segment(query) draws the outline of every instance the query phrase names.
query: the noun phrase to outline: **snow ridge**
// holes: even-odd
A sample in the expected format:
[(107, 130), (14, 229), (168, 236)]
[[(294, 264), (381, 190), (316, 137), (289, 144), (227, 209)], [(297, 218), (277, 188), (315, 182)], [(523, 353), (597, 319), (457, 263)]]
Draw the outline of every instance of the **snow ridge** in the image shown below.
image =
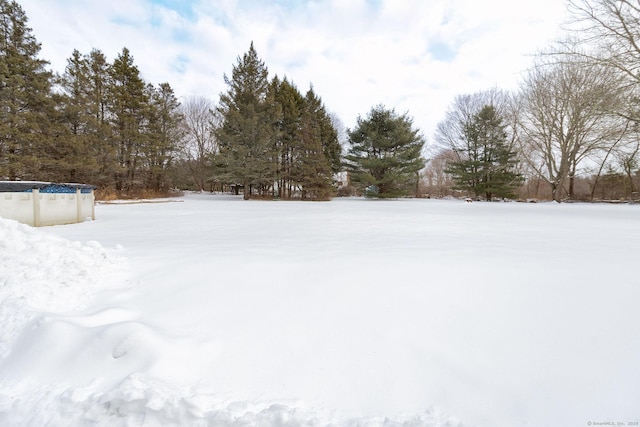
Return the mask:
[(69, 241), (11, 220), (0, 218), (0, 302), (0, 322), (3, 326), (0, 330), (0, 360), (5, 358), (17, 337), (25, 326), (43, 313), (62, 313), (84, 309), (98, 290), (121, 284), (115, 283), (103, 283), (105, 278), (113, 280), (117, 267), (123, 263), (123, 258), (109, 255), (99, 243), (92, 241), (83, 244)]
[[(393, 419), (372, 416), (349, 418), (322, 409), (301, 407), (297, 404), (239, 401), (223, 397), (209, 390), (195, 390), (152, 377), (139, 371), (154, 361), (154, 351), (167, 351), (176, 343), (160, 335), (152, 328), (136, 320), (136, 314), (122, 308), (95, 306), (96, 298), (102, 291), (122, 289), (128, 282), (122, 271), (125, 259), (112, 254), (97, 242), (73, 242), (14, 221), (0, 218), (0, 362), (0, 368), (8, 373), (14, 370), (11, 366), (29, 370), (44, 383), (38, 385), (20, 376), (8, 375), (0, 379), (0, 425), (85, 427), (92, 426), (264, 426), (285, 427), (304, 426), (457, 427), (463, 425), (432, 408), (424, 413)], [(88, 381), (79, 364), (81, 360), (102, 360), (106, 370), (111, 365), (113, 378), (97, 376)], [(51, 373), (51, 367), (38, 365), (39, 360), (63, 369), (69, 381), (59, 382), (61, 373)], [(68, 348), (74, 349), (74, 360), (69, 359)]]
[(229, 402), (215, 395), (186, 389), (182, 390), (174, 386), (170, 387), (158, 380), (149, 380), (138, 374), (132, 374), (112, 390), (105, 393), (90, 393), (90, 387), (45, 392), (36, 398), (32, 395), (23, 398), (0, 395), (0, 424), (5, 425), (52, 426), (63, 425), (73, 427), (95, 426), (99, 427), (156, 426), (191, 426), (195, 427), (216, 426), (239, 427), (255, 426), (260, 427), (338, 427), (462, 427), (462, 423), (441, 413), (433, 407), (422, 414), (391, 419), (384, 417), (368, 417), (346, 418), (321, 410), (264, 402)]

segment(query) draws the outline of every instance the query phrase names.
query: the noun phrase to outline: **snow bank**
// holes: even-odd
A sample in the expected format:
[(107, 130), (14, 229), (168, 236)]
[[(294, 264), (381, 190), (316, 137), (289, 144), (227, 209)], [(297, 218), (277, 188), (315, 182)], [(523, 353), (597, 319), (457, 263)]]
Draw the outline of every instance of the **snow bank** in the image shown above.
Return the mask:
[(477, 203), (429, 200), (372, 201), (348, 199), (319, 204), (244, 202), (238, 197), (185, 196), (184, 203), (99, 205), (99, 221), (38, 230), (3, 221), (0, 227), (0, 275), (4, 352), (0, 362), (0, 426), (154, 426), (159, 425), (272, 426), (457, 426), (460, 419), (468, 427), (585, 425), (589, 422), (636, 422), (640, 352), (637, 244), (640, 239), (639, 206)]
[(462, 424), (432, 408), (422, 414), (392, 419), (381, 417), (344, 418), (328, 411), (266, 402), (229, 401), (212, 394), (169, 386), (161, 381), (149, 379), (134, 373), (112, 390), (100, 394), (91, 392), (92, 387), (54, 390), (19, 398), (0, 395), (0, 425), (53, 426), (92, 426), (117, 427), (140, 426), (220, 426), (237, 427), (260, 426), (268, 427), (325, 426), (366, 427), (461, 427)]
[[(462, 425), (432, 408), (421, 414), (392, 419), (373, 416), (348, 417), (318, 408), (310, 408), (299, 402), (238, 401), (216, 392), (215, 387), (186, 387), (169, 380), (179, 372), (186, 372), (206, 346), (202, 341), (188, 337), (177, 337), (140, 319), (140, 313), (128, 306), (127, 301), (135, 293), (126, 285), (128, 278), (122, 271), (128, 263), (93, 240), (85, 244), (67, 240), (45, 231), (0, 218), (0, 349), (0, 425), (23, 426), (336, 426), (408, 426), (445, 427)], [(153, 373), (165, 374), (164, 378), (155, 377)], [(210, 350), (201, 357), (212, 357)], [(184, 363), (182, 369), (175, 363)]]
[(45, 233), (14, 221), (0, 218), (0, 302), (0, 324), (4, 325), (0, 331), (0, 360), (6, 356), (14, 341), (25, 325), (40, 316), (42, 312), (61, 313), (82, 309), (94, 297), (97, 290), (104, 288), (103, 278), (113, 275), (121, 260), (108, 254), (100, 244), (94, 241), (83, 244), (69, 241), (53, 235)]

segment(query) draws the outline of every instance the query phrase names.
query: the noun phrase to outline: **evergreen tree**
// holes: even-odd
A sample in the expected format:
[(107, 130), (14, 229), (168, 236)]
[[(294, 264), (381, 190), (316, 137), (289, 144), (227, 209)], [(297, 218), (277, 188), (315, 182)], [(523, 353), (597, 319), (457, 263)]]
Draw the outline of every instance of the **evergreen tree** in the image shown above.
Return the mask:
[(348, 136), (350, 147), (346, 160), (348, 171), (350, 172), (352, 181), (366, 187), (373, 189), (378, 197), (385, 198), (411, 194), (417, 184), (418, 174), (426, 163), (420, 154), (424, 145), (424, 140), (412, 126), (412, 120), (408, 118), (406, 114), (400, 115), (379, 105), (373, 108), (366, 119), (358, 117), (356, 129), (348, 131)]
[(92, 182), (97, 173), (99, 166), (93, 149), (95, 144), (94, 135), (91, 128), (92, 118), (90, 111), (90, 102), (86, 90), (89, 85), (89, 71), (86, 58), (81, 55), (79, 51), (74, 50), (71, 57), (67, 61), (67, 66), (64, 73), (57, 79), (62, 93), (58, 96), (57, 103), (59, 107), (61, 123), (66, 130), (56, 142), (56, 146), (59, 152), (57, 161), (61, 174), (66, 175), (65, 181), (74, 182)]
[(224, 76), (228, 88), (227, 92), (220, 95), (219, 111), (223, 118), (223, 122), (217, 133), (220, 150), (220, 156), (223, 162), (228, 180), (244, 186), (244, 199), (250, 199), (253, 185), (262, 189), (272, 186), (276, 175), (275, 126), (278, 118), (276, 112), (273, 94), (269, 89), (268, 71), (263, 61), (259, 59), (252, 42), (249, 51), (241, 57), (233, 68), (231, 78)]
[(142, 130), (146, 117), (149, 101), (145, 83), (140, 76), (138, 68), (134, 65), (133, 58), (125, 47), (115, 60), (110, 68), (111, 83), (109, 101), (112, 114), (111, 121), (114, 137), (114, 141), (117, 145), (118, 168), (114, 170), (116, 189), (127, 191), (142, 187), (142, 177), (138, 176), (141, 159), (141, 151), (145, 136)]
[(60, 181), (83, 181), (124, 191), (145, 188), (160, 190), (168, 186), (166, 171), (179, 140), (180, 117), (177, 112), (178, 102), (170, 86), (165, 83), (155, 88), (142, 80), (130, 54), (126, 47), (111, 65), (98, 49), (85, 56), (74, 50), (63, 73), (55, 78), (46, 69), (47, 62), (37, 58), (41, 47), (27, 26), (27, 19), (21, 7), (14, 1), (0, 0), (0, 178)]
[(183, 136), (181, 125), (182, 116), (179, 111), (179, 103), (169, 83), (162, 83), (157, 88), (151, 85), (146, 86), (150, 103), (148, 113), (147, 136), (141, 149), (143, 165), (147, 173), (145, 188), (155, 191), (168, 190), (167, 171), (177, 151), (179, 143)]
[(329, 165), (332, 173), (337, 173), (341, 171), (342, 166), (341, 162), (342, 148), (338, 139), (338, 134), (327, 111), (321, 100), (315, 93), (312, 86), (305, 96), (306, 108), (310, 113), (318, 125), (318, 130), (325, 158)]
[(89, 182), (104, 188), (115, 188), (115, 171), (118, 165), (115, 148), (111, 137), (112, 129), (110, 124), (109, 91), (111, 86), (110, 65), (102, 52), (95, 49), (83, 56), (79, 51), (74, 50), (62, 75), (58, 79), (60, 94), (57, 104), (62, 116), (62, 122), (66, 128), (66, 134), (58, 143), (59, 148), (65, 147), (66, 153), (60, 164), (71, 181)]
[(48, 157), (50, 121), (53, 111), (51, 96), (52, 76), (46, 69), (47, 62), (38, 58), (40, 46), (27, 23), (27, 17), (19, 4), (9, 0), (0, 0), (0, 177), (30, 179), (39, 179), (41, 171), (42, 159)]
[(463, 126), (465, 142), (456, 151), (458, 161), (450, 162), (447, 172), (451, 174), (457, 189), (472, 191), (476, 197), (483, 196), (489, 201), (494, 197), (512, 197), (514, 189), (521, 184), (521, 177), (515, 172), (516, 160), (516, 153), (510, 149), (507, 143), (507, 133), (502, 119), (493, 105), (485, 105), (470, 121)]
[(117, 170), (117, 147), (112, 126), (110, 122), (111, 117), (109, 107), (110, 103), (111, 71), (111, 65), (104, 54), (99, 50), (93, 49), (84, 58), (87, 75), (86, 84), (84, 88), (86, 107), (86, 131), (90, 138), (91, 151), (97, 160), (98, 166), (95, 177), (90, 181), (97, 185), (114, 189), (116, 184), (114, 171)]
[(315, 110), (307, 103), (301, 117), (301, 123), (299, 132), (300, 144), (298, 149), (299, 155), (294, 170), (294, 174), (300, 182), (300, 186), (302, 190), (301, 195), (303, 199), (308, 198), (314, 200), (329, 200), (331, 193), (331, 169), (329, 163), (326, 158), (322, 141), (322, 122), (318, 120)]
[(277, 126), (278, 178), (278, 193), (281, 198), (290, 198), (298, 196), (304, 199), (325, 200), (329, 198), (332, 189), (331, 160), (339, 159), (340, 152), (336, 151), (337, 139), (337, 133), (333, 127), (321, 101), (310, 88), (304, 98), (294, 84), (285, 79), (281, 81), (276, 76), (272, 81), (271, 86), (279, 111)]
[(304, 106), (304, 99), (296, 87), (285, 78), (281, 82), (276, 75), (272, 81), (270, 87), (279, 110), (278, 120), (276, 126), (277, 135), (275, 148), (278, 154), (277, 184), (278, 188), (278, 196), (283, 199), (290, 199), (295, 191), (295, 187), (299, 180), (295, 175), (294, 167), (299, 156), (301, 118)]
[(56, 142), (54, 149), (59, 155), (55, 164), (61, 174), (127, 193), (143, 189), (162, 191), (170, 187), (167, 172), (181, 138), (182, 129), (181, 116), (178, 111), (179, 104), (171, 86), (167, 83), (160, 84), (157, 88), (141, 79), (129, 51), (125, 47), (112, 66), (100, 51), (94, 49), (89, 55), (81, 55), (76, 49), (69, 60), (64, 73), (59, 79), (61, 94), (58, 105), (66, 131)]
[(86, 131), (92, 135), (91, 142), (92, 153), (97, 160), (98, 165), (97, 176), (91, 181), (98, 185), (115, 188), (115, 171), (118, 165), (117, 156), (117, 147), (113, 137), (114, 133), (110, 123), (109, 100), (111, 81), (111, 66), (106, 57), (100, 50), (94, 49), (83, 59), (85, 59), (88, 76), (84, 90), (87, 104)]

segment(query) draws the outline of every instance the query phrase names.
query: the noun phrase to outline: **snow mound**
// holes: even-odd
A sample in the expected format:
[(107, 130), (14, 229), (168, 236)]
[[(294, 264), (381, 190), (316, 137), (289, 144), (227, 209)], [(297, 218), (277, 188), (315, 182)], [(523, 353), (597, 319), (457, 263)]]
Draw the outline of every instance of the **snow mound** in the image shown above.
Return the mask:
[(97, 290), (105, 288), (104, 278), (112, 278), (117, 266), (123, 262), (121, 258), (110, 256), (99, 243), (92, 241), (86, 243), (72, 242), (11, 220), (0, 218), (0, 302), (0, 322), (3, 326), (0, 330), (0, 360), (6, 357), (16, 338), (27, 324), (43, 313), (62, 313), (83, 309), (95, 295)]
[(79, 243), (0, 217), (0, 360), (0, 425), (85, 427), (92, 426), (272, 426), (276, 427), (317, 426), (451, 427), (463, 425), (433, 409), (417, 414), (391, 418), (371, 416), (350, 417), (321, 409), (307, 407), (296, 401), (239, 401), (216, 391), (214, 385), (184, 386), (147, 373), (154, 365), (159, 373), (176, 368), (160, 364), (159, 355), (172, 354), (169, 360), (189, 361), (195, 346), (186, 339), (172, 337), (138, 319), (138, 314), (126, 308), (96, 303), (102, 292), (114, 290), (119, 293), (128, 282), (122, 267), (125, 259), (114, 256), (97, 242)]
[(0, 425), (63, 425), (75, 427), (94, 426), (180, 426), (277, 427), (318, 426), (375, 427), (461, 427), (461, 423), (432, 408), (422, 414), (395, 419), (376, 417), (344, 418), (328, 412), (281, 404), (246, 402), (239, 401), (233, 402), (225, 401), (216, 395), (168, 386), (160, 381), (147, 379), (139, 374), (132, 374), (113, 389), (105, 393), (92, 393), (92, 387), (43, 392), (37, 399), (32, 395), (24, 397), (0, 395)]

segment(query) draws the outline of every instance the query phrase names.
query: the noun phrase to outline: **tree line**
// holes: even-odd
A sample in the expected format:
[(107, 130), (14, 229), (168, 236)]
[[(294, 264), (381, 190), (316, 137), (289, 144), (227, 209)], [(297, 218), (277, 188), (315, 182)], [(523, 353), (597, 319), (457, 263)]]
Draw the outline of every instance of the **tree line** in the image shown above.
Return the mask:
[[(420, 153), (424, 142), (411, 127), (410, 120), (380, 106), (372, 109), (370, 120), (390, 124), (362, 133), (368, 119), (361, 119), (353, 134), (357, 145), (345, 165), (336, 127), (338, 120), (329, 113), (312, 86), (303, 95), (289, 78), (270, 77), (266, 65), (259, 57), (252, 43), (247, 52), (238, 58), (230, 76), (224, 76), (227, 89), (215, 104), (205, 97), (190, 97), (180, 103), (169, 83), (154, 85), (144, 81), (130, 51), (125, 47), (112, 62), (97, 48), (85, 54), (74, 49), (63, 72), (59, 74), (47, 70), (47, 62), (39, 58), (40, 46), (28, 25), (25, 13), (15, 1), (0, 0), (0, 178), (11, 180), (41, 180), (59, 182), (83, 182), (96, 184), (104, 195), (112, 194), (119, 197), (147, 193), (159, 194), (175, 187), (199, 190), (242, 191), (245, 199), (256, 197), (291, 199), (327, 200), (337, 192), (337, 176), (347, 165), (353, 174), (355, 186), (375, 187), (378, 195), (384, 197), (413, 193), (417, 174), (424, 164)], [(375, 145), (380, 138), (369, 133), (379, 131), (390, 132), (380, 146)], [(402, 149), (403, 144), (413, 145), (408, 151)]]
[(48, 63), (38, 57), (40, 46), (27, 24), (27, 17), (17, 2), (2, 0), (0, 4), (0, 178), (12, 180), (39, 180), (59, 182), (85, 182), (123, 193), (141, 189), (159, 191), (168, 187), (168, 171), (176, 151), (176, 143), (181, 137), (179, 103), (170, 85), (164, 82), (156, 86), (143, 81), (128, 49), (124, 48), (111, 63), (102, 52), (95, 49), (85, 55), (74, 49), (62, 74), (55, 74), (46, 69)]
[(226, 183), (233, 183), (235, 190), (242, 188), (245, 200), (254, 195), (287, 199), (294, 198), (325, 200), (332, 196), (333, 174), (340, 171), (341, 149), (336, 130), (321, 100), (311, 87), (304, 96), (288, 78), (281, 79), (277, 76), (269, 79), (267, 67), (259, 57), (252, 43), (248, 51), (241, 57), (233, 68), (231, 76), (224, 76), (228, 91), (221, 94), (217, 112), (222, 120), (212, 131), (217, 143), (218, 151), (212, 160), (216, 179)]
[(638, 72), (640, 61), (640, 13), (637, 2), (628, 0), (569, 0), (568, 5), (572, 19), (568, 35), (538, 55), (516, 91), (510, 92), (495, 89), (457, 96), (437, 128), (435, 138), (437, 148), (424, 174), (424, 191), (436, 195), (464, 194), (490, 200), (495, 197), (550, 198), (557, 201), (577, 199), (592, 200), (599, 198), (638, 198), (640, 147), (639, 129), (640, 121), (640, 78)]
[(92, 183), (118, 196), (146, 192), (160, 193), (173, 188), (241, 192), (246, 197), (325, 200), (336, 194), (361, 194), (382, 197), (455, 195), (489, 200), (508, 198), (549, 198), (554, 200), (637, 197), (640, 148), (639, 115), (640, 12), (631, 0), (568, 0), (574, 31), (539, 55), (514, 92), (494, 89), (456, 96), (437, 127), (428, 163), (422, 155), (426, 142), (407, 113), (401, 114), (382, 105), (374, 106), (365, 117), (358, 117), (355, 128), (346, 130), (346, 150), (338, 139), (339, 120), (328, 111), (312, 86), (303, 93), (287, 77), (271, 76), (252, 43), (246, 53), (238, 57), (216, 103), (205, 97), (188, 97), (179, 102), (169, 83), (154, 85), (143, 80), (130, 52), (125, 48), (110, 62), (100, 50), (72, 53), (61, 75), (47, 70), (48, 63), (38, 57), (40, 46), (27, 24), (27, 17), (16, 1), (0, 0), (0, 178)]

